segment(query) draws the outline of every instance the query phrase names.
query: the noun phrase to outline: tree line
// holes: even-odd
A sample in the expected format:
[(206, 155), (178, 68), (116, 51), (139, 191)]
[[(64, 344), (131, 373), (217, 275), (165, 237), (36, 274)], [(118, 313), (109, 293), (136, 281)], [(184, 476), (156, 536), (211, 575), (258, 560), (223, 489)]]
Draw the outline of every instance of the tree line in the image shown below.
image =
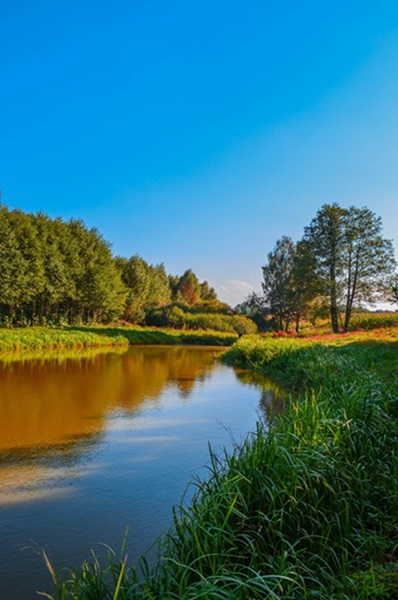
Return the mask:
[(383, 239), (381, 218), (367, 208), (343, 208), (336, 204), (324, 204), (307, 227), (301, 240), (294, 242), (289, 236), (284, 236), (276, 242), (275, 248), (268, 255), (267, 262), (263, 267), (262, 293), (250, 295), (239, 308), (243, 313), (251, 315), (253, 319), (264, 326), (264, 319), (270, 318), (276, 329), (288, 331), (293, 323), (297, 332), (302, 319), (314, 320), (318, 316), (329, 315), (333, 332), (348, 331), (354, 309), (366, 303), (384, 300), (396, 300), (398, 296), (398, 286), (395, 271), (396, 264), (391, 240)]
[(135, 323), (144, 324), (150, 312), (172, 303), (179, 303), (183, 306), (212, 306), (215, 311), (225, 308), (217, 299), (216, 291), (205, 281), (201, 283), (190, 268), (181, 276), (168, 275), (163, 264), (150, 265), (138, 255), (127, 258), (113, 256), (110, 245), (96, 229), (88, 229), (81, 220), (72, 219), (67, 222), (59, 218), (53, 219), (42, 213), (29, 214), (19, 210), (11, 210), (0, 204), (0, 321), (2, 325), (26, 325), (59, 323), (72, 324), (85, 324), (95, 322), (107, 322), (122, 318)]

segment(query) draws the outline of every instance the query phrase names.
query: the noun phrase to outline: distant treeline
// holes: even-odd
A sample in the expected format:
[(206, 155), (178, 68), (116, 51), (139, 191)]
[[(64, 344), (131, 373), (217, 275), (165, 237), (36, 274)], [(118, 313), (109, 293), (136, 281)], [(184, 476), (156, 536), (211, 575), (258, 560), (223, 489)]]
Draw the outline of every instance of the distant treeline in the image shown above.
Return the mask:
[(212, 329), (245, 333), (253, 330), (253, 323), (248, 319), (233, 314), (232, 309), (218, 300), (215, 290), (206, 281), (200, 282), (190, 268), (181, 276), (168, 275), (163, 264), (149, 265), (138, 255), (127, 258), (113, 256), (109, 244), (96, 229), (88, 229), (81, 220), (72, 219), (66, 222), (59, 218), (53, 219), (42, 213), (30, 214), (0, 205), (0, 325), (69, 324), (82, 324), (104, 322), (122, 319), (132, 323), (161, 325), (184, 329)]

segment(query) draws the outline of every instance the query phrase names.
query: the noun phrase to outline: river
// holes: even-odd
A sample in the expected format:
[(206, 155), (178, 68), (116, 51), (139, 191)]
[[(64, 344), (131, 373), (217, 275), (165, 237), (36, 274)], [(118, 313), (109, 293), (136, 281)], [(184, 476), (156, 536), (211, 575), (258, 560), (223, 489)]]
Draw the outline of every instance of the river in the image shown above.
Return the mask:
[[(213, 348), (159, 347), (134, 347), (127, 350), (88, 350), (43, 354), (18, 360), (3, 359), (0, 364), (0, 600), (33, 600), (39, 597), (35, 591), (52, 591), (52, 584), (40, 554), (43, 547), (56, 567), (78, 565), (94, 550), (101, 556), (106, 554), (105, 543), (118, 550), (128, 526), (127, 550), (130, 561), (135, 561), (171, 523), (172, 506), (180, 501), (189, 481), (196, 477), (206, 477), (209, 458), (209, 442), (216, 453), (221, 453), (223, 448), (231, 449), (253, 430), (258, 419), (269, 419), (273, 408), (277, 411), (281, 401), (272, 385), (264, 379), (245, 372), (239, 373), (217, 361), (219, 351)], [(188, 501), (193, 491), (192, 485), (186, 496)]]

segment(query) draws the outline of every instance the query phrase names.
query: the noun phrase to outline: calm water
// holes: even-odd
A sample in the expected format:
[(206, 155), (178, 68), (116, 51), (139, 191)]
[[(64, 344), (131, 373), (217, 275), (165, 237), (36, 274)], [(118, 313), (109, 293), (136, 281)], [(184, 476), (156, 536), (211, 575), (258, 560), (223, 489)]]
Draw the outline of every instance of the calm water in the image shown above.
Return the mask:
[(171, 507), (179, 501), (189, 481), (196, 476), (206, 476), (209, 441), (216, 452), (231, 447), (253, 429), (258, 418), (266, 418), (276, 401), (273, 387), (264, 388), (265, 381), (246, 373), (239, 373), (216, 362), (217, 350), (179, 347), (138, 347), (123, 351), (96, 351), (43, 356), (39, 359), (0, 361), (0, 600), (30, 600), (38, 597), (36, 590), (51, 591), (51, 582), (37, 550), (44, 547), (56, 566), (78, 564), (89, 557), (91, 547), (100, 555), (106, 553), (101, 543), (108, 544), (117, 550), (120, 546), (127, 526), (129, 530), (127, 549), (131, 562), (146, 551), (155, 538), (171, 524)]

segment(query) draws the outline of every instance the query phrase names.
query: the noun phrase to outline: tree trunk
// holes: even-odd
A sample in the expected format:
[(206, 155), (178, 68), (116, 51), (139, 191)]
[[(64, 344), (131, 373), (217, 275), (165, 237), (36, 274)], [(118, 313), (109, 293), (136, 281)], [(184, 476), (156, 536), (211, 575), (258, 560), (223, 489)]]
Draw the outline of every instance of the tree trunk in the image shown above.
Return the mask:
[(299, 331), (300, 314), (298, 311), (296, 314), (295, 325), (295, 330), (297, 334)]
[(334, 268), (331, 268), (331, 275), (330, 280), (331, 278), (330, 285), (331, 285), (330, 292), (330, 309), (332, 329), (334, 333), (339, 333), (338, 313), (337, 296), (335, 276)]

